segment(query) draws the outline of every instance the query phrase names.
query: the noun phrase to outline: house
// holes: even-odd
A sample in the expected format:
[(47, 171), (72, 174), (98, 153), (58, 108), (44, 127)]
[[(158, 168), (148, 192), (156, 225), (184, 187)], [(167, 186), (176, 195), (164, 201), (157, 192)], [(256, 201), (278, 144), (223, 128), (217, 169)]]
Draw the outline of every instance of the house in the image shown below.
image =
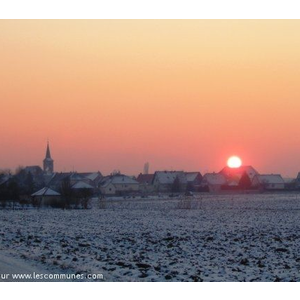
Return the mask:
[(71, 185), (73, 185), (79, 181), (84, 182), (96, 188), (103, 177), (101, 173), (98, 171), (99, 172), (94, 172), (82, 173), (74, 172), (70, 173), (70, 177), (69, 175)]
[(201, 184), (202, 189), (203, 188), (207, 188), (209, 192), (217, 192), (221, 190), (222, 186), (226, 184), (227, 182), (226, 178), (223, 174), (219, 173), (207, 173), (203, 176)]
[(187, 182), (187, 190), (190, 191), (198, 191), (200, 187), (202, 179), (202, 176), (200, 172), (187, 172), (183, 173), (185, 174)]
[(55, 190), (60, 190), (62, 183), (65, 179), (70, 181), (70, 185), (73, 186), (78, 182), (84, 182), (90, 186), (92, 186), (94, 190), (98, 189), (100, 183), (103, 177), (101, 173), (99, 171), (97, 172), (80, 173), (74, 172), (64, 172), (56, 173), (52, 174), (50, 178), (46, 182), (49, 187)]
[(100, 190), (103, 195), (122, 195), (135, 194), (139, 192), (139, 183), (133, 178), (129, 176), (121, 174), (115, 174), (103, 178), (101, 182), (100, 183)]
[(87, 183), (83, 181), (79, 181), (77, 182), (73, 185), (72, 185), (71, 189), (76, 190), (93, 190), (94, 188), (94, 187)]
[(116, 187), (112, 184), (111, 180), (108, 180), (106, 181), (101, 184), (100, 185), (100, 190), (102, 195), (110, 196), (118, 194), (117, 193)]
[(154, 174), (144, 174), (140, 173), (137, 178), (137, 181), (141, 184), (152, 184), (153, 178), (154, 178)]
[[(61, 172), (59, 173), (54, 173), (49, 180), (47, 184), (51, 189), (56, 190), (60, 190), (61, 188), (62, 182), (65, 180), (69, 180), (71, 181), (70, 178), (72, 174), (71, 172)], [(77, 182), (73, 182), (73, 184), (75, 183)], [(69, 183), (72, 184), (71, 182)]]
[(152, 183), (153, 183), (154, 174), (144, 174), (140, 173), (136, 179), (139, 184), (139, 189), (142, 194), (154, 193), (154, 187)]
[(36, 192), (31, 195), (34, 201), (40, 205), (51, 205), (55, 202), (57, 202), (61, 201), (61, 194), (55, 191), (48, 187), (45, 187), (40, 190)]
[(83, 173), (78, 173), (83, 177), (82, 179), (91, 185), (95, 187), (99, 187), (98, 186), (101, 181), (103, 177), (101, 173), (98, 171), (99, 172)]
[(72, 193), (73, 196), (79, 198), (88, 199), (92, 197), (95, 191), (95, 188), (91, 185), (83, 181), (78, 181), (71, 187)]
[(230, 183), (231, 186), (237, 186), (243, 174), (246, 173), (250, 179), (251, 182), (253, 180), (254, 176), (260, 174), (251, 166), (242, 166), (238, 168), (231, 168), (227, 166), (223, 168), (219, 173), (225, 176), (226, 180)]
[(262, 175), (255, 175), (252, 181), (252, 185), (257, 188), (265, 190), (284, 190), (285, 186), (285, 183), (281, 175), (279, 174), (266, 174)]
[(287, 177), (283, 178), (283, 179), (285, 183), (285, 189), (288, 190), (295, 190), (299, 188), (298, 186), (297, 188), (297, 180), (296, 178), (292, 178)]
[[(187, 183), (187, 179), (184, 172), (182, 171), (156, 171), (154, 175), (153, 182), (154, 190), (157, 192), (168, 193), (176, 191), (177, 192), (185, 192), (186, 190)], [(176, 182), (175, 180), (179, 181), (178, 182), (178, 186), (176, 188)]]

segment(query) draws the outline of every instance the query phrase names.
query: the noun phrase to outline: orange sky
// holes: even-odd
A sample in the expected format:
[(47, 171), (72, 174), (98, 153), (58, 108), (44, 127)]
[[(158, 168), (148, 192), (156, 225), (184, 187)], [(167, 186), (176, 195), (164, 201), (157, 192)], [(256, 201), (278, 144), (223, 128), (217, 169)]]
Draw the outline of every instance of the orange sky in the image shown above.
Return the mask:
[(45, 152), (46, 142), (49, 137), (56, 170), (100, 171), (106, 174), (115, 169), (131, 174), (138, 174), (147, 160), (150, 164), (150, 170), (177, 169), (208, 171), (219, 171), (226, 163), (228, 157), (234, 154), (240, 156), (245, 164), (251, 164), (260, 172), (276, 172), (295, 177), (300, 167), (300, 21), (246, 21), (187, 20), (183, 21), (142, 20), (32, 21), (0, 20), (0, 168), (15, 168), (19, 165), (41, 165)]

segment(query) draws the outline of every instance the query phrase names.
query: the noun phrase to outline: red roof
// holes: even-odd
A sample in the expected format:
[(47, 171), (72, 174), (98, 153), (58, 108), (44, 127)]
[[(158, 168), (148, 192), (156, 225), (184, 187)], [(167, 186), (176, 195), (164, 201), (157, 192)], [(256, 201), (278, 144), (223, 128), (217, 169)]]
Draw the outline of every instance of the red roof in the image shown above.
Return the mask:
[(155, 174), (139, 174), (139, 175), (136, 180), (140, 183), (148, 183), (148, 184), (152, 183), (152, 182), (154, 175)]

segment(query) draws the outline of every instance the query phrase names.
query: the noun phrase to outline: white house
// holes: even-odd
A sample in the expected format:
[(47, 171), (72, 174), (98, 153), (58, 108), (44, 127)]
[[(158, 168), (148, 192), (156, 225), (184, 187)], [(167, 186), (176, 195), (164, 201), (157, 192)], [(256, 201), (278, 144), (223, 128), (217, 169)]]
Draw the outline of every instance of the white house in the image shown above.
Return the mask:
[(252, 185), (255, 187), (260, 188), (267, 190), (283, 190), (285, 187), (285, 183), (281, 175), (279, 174), (266, 174), (262, 175), (255, 175), (252, 181)]
[(212, 192), (216, 192), (221, 190), (221, 187), (227, 183), (226, 177), (223, 174), (219, 173), (207, 173), (203, 176), (201, 184), (202, 187), (208, 187), (209, 191)]
[(103, 178), (100, 184), (100, 190), (102, 194), (107, 195), (111, 195), (120, 194), (118, 195), (130, 194), (139, 192), (139, 182), (129, 176), (124, 175), (120, 174), (116, 174), (114, 175), (108, 176)]
[(84, 189), (88, 189), (93, 190), (94, 188), (94, 187), (87, 183), (83, 181), (80, 181), (76, 182), (73, 186), (72, 184), (72, 189), (77, 190)]
[(186, 189), (187, 183), (187, 179), (184, 172), (182, 171), (156, 171), (154, 175), (153, 182), (154, 190), (157, 192), (172, 192), (172, 188), (175, 180), (178, 178), (180, 191), (184, 192)]
[(100, 185), (100, 190), (103, 195), (115, 195), (116, 193), (116, 188), (112, 183), (111, 181), (108, 181), (104, 182), (104, 183)]
[(87, 183), (84, 181), (79, 181), (72, 185), (71, 189), (76, 193), (74, 194), (80, 195), (86, 197), (87, 197), (87, 195), (91, 196), (93, 193), (95, 188), (91, 185)]
[(193, 191), (197, 191), (199, 188), (202, 180), (202, 176), (200, 172), (185, 172), (185, 174), (187, 182), (187, 189)]
[(56, 201), (60, 201), (61, 199), (61, 194), (47, 187), (45, 187), (40, 190), (36, 192), (31, 195), (36, 201), (42, 205), (49, 205), (51, 202)]
[(98, 171), (99, 172), (85, 173), (77, 173), (82, 177), (77, 180), (84, 181), (90, 185), (94, 186), (92, 187), (97, 187), (101, 181), (102, 177), (103, 178), (102, 174)]

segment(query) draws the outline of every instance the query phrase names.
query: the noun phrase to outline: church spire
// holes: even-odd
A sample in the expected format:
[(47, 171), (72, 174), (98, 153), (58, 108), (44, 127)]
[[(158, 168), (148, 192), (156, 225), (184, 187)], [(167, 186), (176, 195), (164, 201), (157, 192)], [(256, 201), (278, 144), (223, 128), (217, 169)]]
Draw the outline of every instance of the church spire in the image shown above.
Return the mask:
[(46, 159), (51, 159), (50, 149), (49, 144), (49, 139), (47, 142), (46, 157)]
[(46, 156), (44, 160), (43, 161), (43, 168), (45, 173), (48, 174), (52, 174), (54, 171), (54, 162), (52, 158), (51, 157), (49, 142), (50, 141), (47, 141)]

